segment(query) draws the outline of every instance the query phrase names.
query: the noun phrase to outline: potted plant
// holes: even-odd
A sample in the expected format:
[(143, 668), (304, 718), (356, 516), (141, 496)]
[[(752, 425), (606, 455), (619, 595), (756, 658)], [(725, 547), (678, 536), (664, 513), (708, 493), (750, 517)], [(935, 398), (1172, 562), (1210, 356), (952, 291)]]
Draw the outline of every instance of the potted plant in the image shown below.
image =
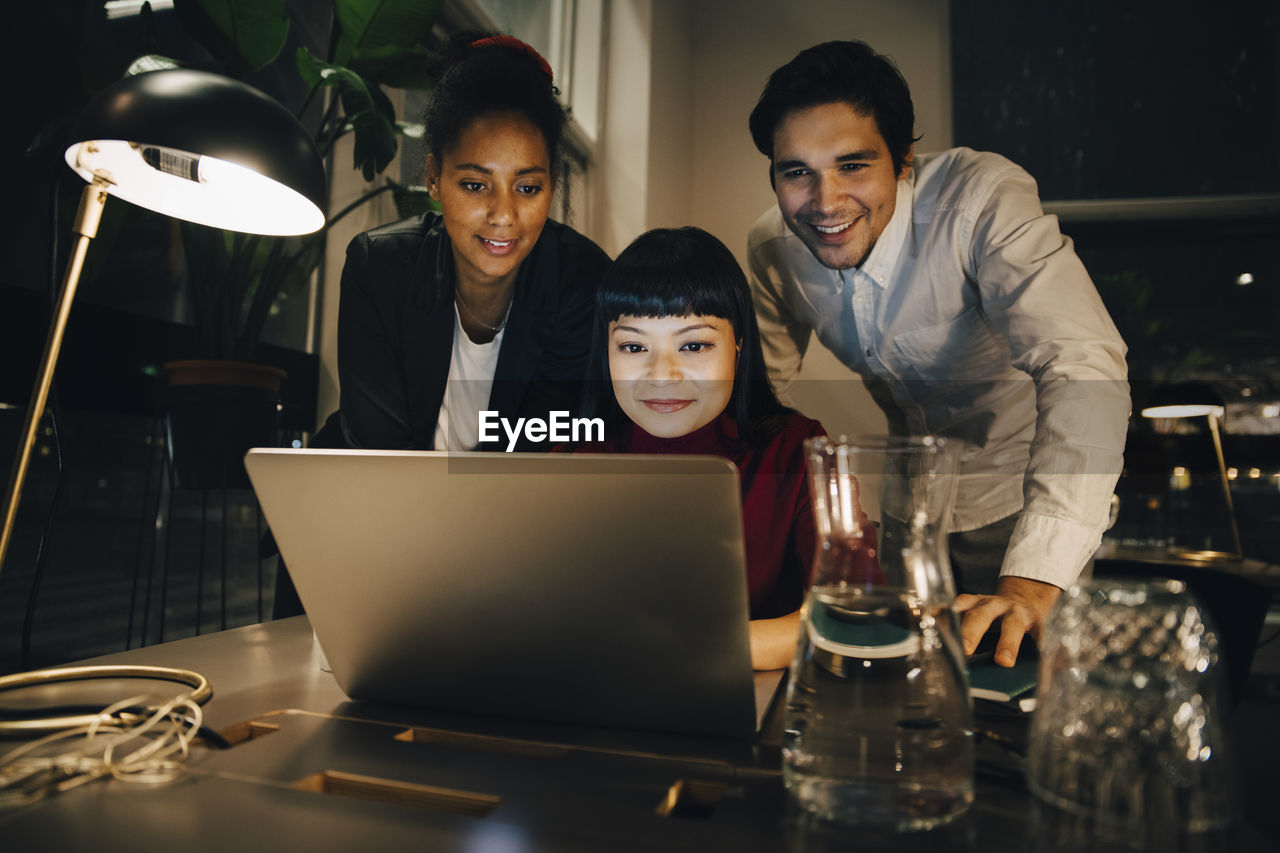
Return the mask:
[[(228, 232), (183, 222), (180, 231), (193, 314), (205, 359), (166, 363), (169, 442), (176, 484), (184, 487), (247, 486), (241, 460), (246, 447), (273, 443), (279, 387), (285, 376), (280, 369), (254, 363), (254, 353), (270, 311), (282, 296), (303, 290), (322, 259), (327, 228), (379, 194), (393, 190), (403, 216), (427, 207), (426, 192), (416, 192), (386, 179), (328, 218), (321, 231), (301, 237), (283, 238)], [(398, 120), (382, 85), (404, 88), (428, 88), (430, 55), (425, 45), (440, 8), (441, 0), (329, 0), (332, 16), (327, 48), (320, 57), (305, 45), (286, 51), (295, 21), (283, 0), (175, 0), (174, 8), (185, 31), (214, 57), (209, 69), (242, 79), (287, 62), (294, 71), (285, 75), (305, 91), (296, 112), (329, 162), (336, 141), (353, 133), (354, 166), (369, 183), (381, 175), (398, 151), (399, 136), (411, 128)]]

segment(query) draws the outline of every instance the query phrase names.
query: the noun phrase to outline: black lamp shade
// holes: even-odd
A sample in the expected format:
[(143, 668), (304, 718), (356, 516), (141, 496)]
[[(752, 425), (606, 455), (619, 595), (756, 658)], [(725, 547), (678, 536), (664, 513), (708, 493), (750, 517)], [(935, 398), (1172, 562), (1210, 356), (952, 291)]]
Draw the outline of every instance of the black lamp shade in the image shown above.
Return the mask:
[(1142, 410), (1142, 416), (1150, 418), (1169, 418), (1202, 416), (1215, 412), (1221, 414), (1224, 407), (1223, 400), (1210, 383), (1199, 381), (1191, 381), (1162, 385), (1155, 388), (1147, 404)]
[(212, 226), (256, 233), (280, 235), (310, 233), (322, 227), (327, 206), (327, 183), (322, 162), (308, 131), (278, 102), (257, 90), (225, 76), (189, 69), (165, 69), (126, 77), (104, 90), (85, 107), (72, 130), (66, 160), (87, 182), (101, 176), (110, 182), (109, 193), (162, 213)]

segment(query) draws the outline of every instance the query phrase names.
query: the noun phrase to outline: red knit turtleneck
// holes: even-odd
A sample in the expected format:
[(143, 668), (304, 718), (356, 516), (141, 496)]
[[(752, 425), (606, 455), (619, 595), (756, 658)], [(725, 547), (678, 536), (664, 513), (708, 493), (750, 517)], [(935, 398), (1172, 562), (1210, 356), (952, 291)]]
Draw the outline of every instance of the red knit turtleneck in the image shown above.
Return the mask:
[(735, 420), (723, 415), (692, 433), (676, 438), (657, 438), (633, 424), (612, 439), (576, 448), (582, 452), (667, 454), (676, 455), (716, 455), (733, 461), (740, 472), (749, 599), (752, 618), (766, 618), (788, 614), (801, 605), (814, 555), (816, 537), (804, 465), (803, 440), (826, 433), (817, 421), (798, 415), (786, 416), (778, 433), (763, 447), (753, 447), (740, 436)]

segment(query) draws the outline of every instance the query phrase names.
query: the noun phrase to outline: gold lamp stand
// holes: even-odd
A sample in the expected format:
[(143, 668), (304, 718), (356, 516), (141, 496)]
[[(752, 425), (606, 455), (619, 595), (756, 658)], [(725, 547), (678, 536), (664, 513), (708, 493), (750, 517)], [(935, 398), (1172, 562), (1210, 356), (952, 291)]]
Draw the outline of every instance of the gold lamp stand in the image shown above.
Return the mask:
[(312, 234), (324, 225), (328, 191), (324, 167), (309, 132), (278, 102), (251, 87), (219, 75), (192, 69), (170, 68), (131, 74), (100, 91), (83, 109), (67, 136), (71, 143), (63, 155), (69, 167), (87, 182), (73, 225), (78, 236), (61, 288), (12, 469), (0, 541), (0, 570), (8, 554), (22, 491), (89, 243), (96, 235), (108, 193), (159, 213), (212, 227), (274, 235)]
[(1182, 558), (1203, 562), (1239, 561), (1243, 556), (1242, 546), (1225, 461), (1219, 427), (1219, 414), (1215, 409), (1206, 415), (1215, 450), (1221, 484), (1227, 508), (1234, 551), (1204, 550), (1173, 548), (1169, 552)]
[(3, 530), (0, 534), (0, 567), (3, 567), (12, 536), (23, 487), (36, 441), (38, 427), (46, 405), (64, 333), (90, 241), (96, 236), (108, 192), (109, 181), (97, 176), (82, 192), (73, 228), (77, 238), (64, 278), (46, 341), (41, 366), (26, 413), (7, 491)]
[(1244, 556), (1224, 456), (1219, 424), (1225, 412), (1224, 402), (1212, 386), (1202, 380), (1168, 384), (1156, 388), (1148, 405), (1141, 410), (1142, 416), (1148, 418), (1186, 418), (1204, 416), (1207, 420), (1214, 447), (1221, 485), (1228, 513), (1234, 551), (1200, 550), (1170, 547), (1169, 554), (1186, 559), (1203, 562), (1240, 561)]

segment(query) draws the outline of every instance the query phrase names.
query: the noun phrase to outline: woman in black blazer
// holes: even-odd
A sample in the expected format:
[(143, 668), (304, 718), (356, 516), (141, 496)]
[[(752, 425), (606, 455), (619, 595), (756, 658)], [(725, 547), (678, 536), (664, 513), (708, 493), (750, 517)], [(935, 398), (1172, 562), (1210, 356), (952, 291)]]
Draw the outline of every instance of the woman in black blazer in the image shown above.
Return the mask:
[[(574, 412), (580, 397), (590, 341), (596, 288), (609, 264), (608, 256), (587, 238), (548, 218), (565, 113), (556, 98), (550, 68), (532, 48), (509, 36), (460, 40), (436, 86), (425, 120), (428, 145), (426, 184), (442, 210), (360, 234), (350, 244), (342, 276), (338, 336), (342, 442), (349, 446), (397, 449), (507, 449), (506, 436), (491, 442), (478, 441), (478, 412), (487, 409), (514, 423), (517, 418), (547, 418), (552, 411)], [(546, 450), (550, 442), (522, 442), (517, 449)]]
[[(338, 329), (340, 408), (316, 435), (311, 446), (395, 449), (501, 450), (512, 446), (501, 429), (493, 441), (480, 441), (479, 414), (487, 410), (513, 424), (520, 418), (549, 420), (552, 412), (575, 413), (581, 397), (595, 309), (595, 291), (610, 263), (606, 254), (587, 238), (548, 218), (565, 112), (557, 101), (550, 66), (529, 46), (508, 36), (458, 38), (440, 76), (424, 121), (429, 148), (425, 178), (441, 212), (380, 227), (357, 236), (349, 245), (342, 275)], [(278, 566), (274, 614), (277, 619), (303, 612), (283, 561)], [(552, 442), (521, 438), (514, 450), (549, 450)]]

